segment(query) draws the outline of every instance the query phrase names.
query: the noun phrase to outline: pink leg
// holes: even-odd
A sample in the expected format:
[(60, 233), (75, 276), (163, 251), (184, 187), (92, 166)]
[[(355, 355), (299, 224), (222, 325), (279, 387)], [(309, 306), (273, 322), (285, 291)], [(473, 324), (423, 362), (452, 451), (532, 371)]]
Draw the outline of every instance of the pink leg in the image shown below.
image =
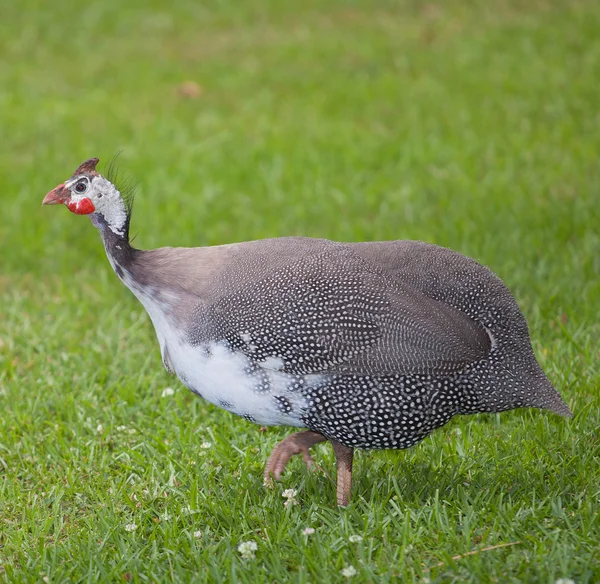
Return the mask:
[(351, 494), (352, 471), (353, 455), (353, 449), (345, 446), (332, 440), (331, 442), (336, 459), (337, 475), (337, 480), (336, 497), (338, 506), (348, 506)]

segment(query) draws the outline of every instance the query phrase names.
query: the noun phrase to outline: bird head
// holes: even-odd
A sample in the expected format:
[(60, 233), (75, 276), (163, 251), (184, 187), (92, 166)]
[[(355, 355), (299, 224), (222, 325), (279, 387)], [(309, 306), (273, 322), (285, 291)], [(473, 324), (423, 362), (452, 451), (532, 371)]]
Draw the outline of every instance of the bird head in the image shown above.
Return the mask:
[[(95, 225), (107, 225), (116, 233), (123, 235), (127, 233), (132, 202), (133, 192), (125, 200), (115, 185), (108, 179), (98, 173), (96, 169), (99, 159), (94, 157), (82, 163), (68, 180), (60, 184), (48, 193), (43, 200), (42, 205), (63, 204), (73, 213), (80, 215), (89, 215)], [(109, 165), (109, 172), (114, 171), (113, 165)]]
[(63, 203), (72, 212), (79, 215), (90, 214), (96, 211), (97, 206), (101, 207), (105, 192), (112, 190), (105, 188), (109, 185), (114, 188), (109, 182), (96, 171), (96, 166), (99, 162), (99, 158), (93, 158), (82, 163), (68, 180), (60, 184), (48, 193), (45, 197), (42, 204), (47, 205)]

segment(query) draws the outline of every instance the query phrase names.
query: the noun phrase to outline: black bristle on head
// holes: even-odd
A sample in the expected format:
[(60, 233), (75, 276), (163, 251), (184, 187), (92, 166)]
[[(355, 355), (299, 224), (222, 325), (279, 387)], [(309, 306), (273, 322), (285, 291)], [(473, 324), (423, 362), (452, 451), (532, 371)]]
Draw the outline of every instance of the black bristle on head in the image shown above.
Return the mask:
[(120, 192), (122, 200), (124, 201), (128, 217), (130, 217), (132, 212), (135, 197), (138, 185), (134, 179), (130, 176), (124, 175), (121, 173), (118, 165), (118, 161), (121, 151), (119, 151), (108, 161), (105, 173), (105, 178), (109, 180)]
[(125, 205), (127, 216), (127, 221), (125, 229), (127, 239), (129, 239), (129, 229), (134, 201), (138, 186), (137, 182), (130, 176), (121, 174), (118, 164), (118, 161), (121, 151), (119, 151), (108, 161), (105, 173), (105, 178), (111, 182), (118, 190)]

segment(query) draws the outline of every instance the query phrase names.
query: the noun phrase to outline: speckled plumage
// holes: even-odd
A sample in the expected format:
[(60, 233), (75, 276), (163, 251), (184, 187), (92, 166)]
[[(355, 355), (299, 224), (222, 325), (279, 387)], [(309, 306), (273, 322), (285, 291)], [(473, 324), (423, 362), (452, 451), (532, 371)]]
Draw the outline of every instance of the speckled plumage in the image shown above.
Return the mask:
[[(539, 407), (570, 416), (569, 409), (539, 367), (531, 347), (526, 321), (506, 286), (491, 271), (457, 252), (420, 242), (400, 241), (365, 243), (342, 243), (306, 238), (281, 238), (205, 248), (164, 248), (148, 251), (134, 250), (129, 244), (126, 225), (108, 225), (106, 217), (121, 217), (122, 209), (91, 215), (101, 233), (111, 265), (119, 277), (143, 303), (154, 323), (166, 368), (178, 375), (184, 384), (213, 403), (258, 423), (303, 426), (312, 430), (291, 446), (283, 460), (327, 437), (344, 458), (344, 448), (408, 448), (458, 414), (502, 411), (520, 407)], [(78, 169), (103, 188), (107, 181), (84, 164)]]
[[(413, 445), (455, 415), (482, 412), (497, 412), (523, 406), (544, 407), (565, 415), (569, 411), (539, 367), (532, 351), (526, 322), (506, 286), (486, 268), (453, 251), (420, 242), (404, 241), (358, 244), (346, 244), (302, 238), (284, 238), (209, 248), (167, 249), (138, 253), (135, 264), (123, 262), (123, 270), (132, 275), (128, 286), (165, 306), (165, 312), (180, 329), (184, 343), (205, 352), (213, 342), (242, 358), (251, 391), (272, 397), (272, 408), (289, 419), (277, 423), (300, 424), (353, 448), (403, 448)], [(191, 276), (178, 277), (180, 255), (191, 265), (215, 262), (212, 278), (199, 287)], [(214, 403), (260, 424), (274, 423), (232, 407), (232, 400), (224, 398)], [(277, 265), (269, 269), (265, 257), (277, 257)], [(183, 382), (204, 395), (184, 373)]]

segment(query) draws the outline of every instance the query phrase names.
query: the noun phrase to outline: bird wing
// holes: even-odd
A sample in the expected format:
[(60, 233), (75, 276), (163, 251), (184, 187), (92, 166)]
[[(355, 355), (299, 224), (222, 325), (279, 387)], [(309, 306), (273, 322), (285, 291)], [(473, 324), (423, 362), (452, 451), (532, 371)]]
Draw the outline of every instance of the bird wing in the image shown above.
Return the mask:
[(270, 272), (263, 278), (219, 298), (211, 307), (211, 320), (234, 349), (243, 351), (255, 364), (296, 374), (306, 374), (332, 372), (364, 375), (427, 374), (450, 374), (485, 356), (490, 349), (490, 339), (484, 328), (460, 311), (426, 296), (409, 284), (391, 276), (341, 244), (309, 255)]

